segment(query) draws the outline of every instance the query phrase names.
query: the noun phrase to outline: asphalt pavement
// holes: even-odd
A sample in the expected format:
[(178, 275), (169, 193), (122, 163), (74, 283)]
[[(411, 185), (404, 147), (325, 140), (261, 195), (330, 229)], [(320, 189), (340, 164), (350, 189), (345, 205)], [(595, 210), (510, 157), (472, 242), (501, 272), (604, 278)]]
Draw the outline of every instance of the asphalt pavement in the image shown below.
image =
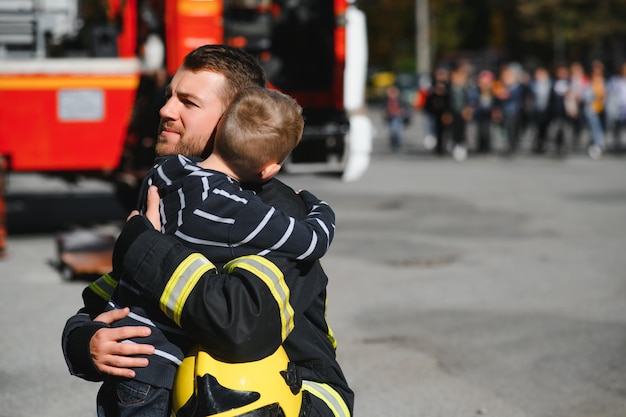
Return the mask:
[[(322, 264), (330, 277), (328, 319), (338, 341), (338, 358), (356, 394), (355, 416), (434, 417), (626, 417), (626, 157), (610, 154), (593, 161), (580, 149), (558, 159), (550, 154), (538, 157), (523, 149), (516, 157), (470, 155), (462, 164), (447, 157), (435, 158), (423, 147), (421, 126), (416, 119), (407, 133), (405, 149), (396, 153), (389, 151), (379, 113), (372, 115), (377, 127), (370, 167), (360, 180), (346, 184), (333, 175), (283, 174), (281, 178), (296, 189), (307, 189), (328, 202), (337, 212), (337, 229), (334, 241)], [(95, 416), (95, 395), (98, 385), (70, 376), (61, 355), (60, 338), (64, 322), (81, 304), (80, 293), (88, 281), (63, 282), (54, 267), (56, 234), (79, 228), (115, 231), (125, 216), (106, 184), (86, 181), (70, 186), (36, 176), (16, 176), (9, 181), (9, 256), (0, 262), (0, 349), (0, 417), (61, 416)]]

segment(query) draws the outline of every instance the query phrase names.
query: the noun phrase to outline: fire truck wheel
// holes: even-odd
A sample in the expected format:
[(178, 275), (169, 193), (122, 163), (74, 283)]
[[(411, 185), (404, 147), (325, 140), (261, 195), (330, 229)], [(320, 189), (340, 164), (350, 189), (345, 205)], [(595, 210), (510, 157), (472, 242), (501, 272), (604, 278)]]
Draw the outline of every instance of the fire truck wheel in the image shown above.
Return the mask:
[(59, 270), (62, 280), (65, 281), (70, 282), (68, 281), (73, 281), (75, 277), (75, 273), (73, 269), (68, 265), (64, 263), (63, 263), (59, 266)]

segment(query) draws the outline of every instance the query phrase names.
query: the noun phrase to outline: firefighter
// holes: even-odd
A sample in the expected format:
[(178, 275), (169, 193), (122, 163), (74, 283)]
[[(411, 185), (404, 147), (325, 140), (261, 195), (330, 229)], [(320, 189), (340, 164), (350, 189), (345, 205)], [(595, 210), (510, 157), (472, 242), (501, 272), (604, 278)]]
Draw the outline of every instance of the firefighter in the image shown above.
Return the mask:
[[(282, 345), (302, 376), (303, 397), (307, 398), (301, 415), (350, 416), (353, 408), (353, 394), (335, 357), (336, 342), (325, 318), (327, 277), (318, 261), (297, 263), (281, 258), (238, 258), (220, 272), (205, 267), (210, 260), (184, 246), (174, 237), (161, 235), (144, 216), (133, 216), (120, 235), (113, 259), (114, 265), (122, 265), (132, 282), (155, 305), (175, 309), (182, 328), (194, 336), (203, 347), (221, 360), (239, 362), (256, 361), (269, 355)], [(210, 138), (219, 119), (233, 96), (243, 87), (266, 84), (265, 77), (256, 60), (240, 50), (219, 45), (205, 45), (190, 53), (173, 79), (167, 102), (161, 111), (161, 131), (156, 149), (158, 155), (179, 154), (202, 156), (211, 146)], [(128, 309), (101, 312), (117, 282), (104, 276), (83, 291), (85, 306), (66, 323), (63, 334), (63, 349), (70, 372), (87, 380), (99, 381), (111, 377), (134, 378), (136, 368), (145, 367), (155, 348), (148, 344), (119, 343), (123, 340), (150, 335), (150, 327), (131, 327), (109, 328), (109, 324), (128, 315)], [(302, 201), (288, 186), (273, 178), (255, 190), (264, 201), (300, 218), (306, 214)], [(183, 285), (184, 292), (171, 291)], [(99, 415), (107, 415), (103, 409), (98, 409)]]
[[(223, 264), (236, 257), (245, 257), (262, 265), (263, 259), (252, 255), (265, 253), (296, 260), (317, 260), (327, 251), (334, 234), (334, 214), (330, 206), (302, 189), (300, 195), (310, 212), (305, 219), (297, 220), (274, 207), (266, 205), (253, 191), (241, 190), (241, 183), (264, 183), (281, 169), (278, 161), (283, 161), (300, 140), (304, 124), (301, 106), (292, 98), (275, 90), (257, 87), (244, 89), (236, 95), (217, 125), (213, 152), (204, 160), (197, 162), (181, 155), (160, 158), (153, 169), (143, 181), (145, 191), (150, 183), (158, 187), (161, 199), (160, 210), (163, 226), (159, 229), (167, 235), (176, 236), (184, 243), (208, 258), (218, 271), (223, 269)], [(129, 306), (133, 315), (112, 324), (116, 327), (143, 325), (148, 321), (155, 323), (150, 339), (130, 339), (136, 343), (149, 343), (168, 355), (161, 355), (151, 360), (148, 367), (137, 370), (134, 381), (105, 381), (109, 392), (124, 391), (135, 384), (141, 385), (135, 390), (142, 391), (149, 385), (149, 397), (142, 403), (142, 413), (146, 415), (159, 415), (163, 402), (167, 403), (178, 365), (194, 342), (192, 338), (176, 329), (179, 319), (176, 308), (158, 309), (141, 297), (123, 276), (122, 269), (116, 268), (110, 275), (123, 281), (125, 285), (118, 285), (110, 300), (107, 310)], [(127, 415), (124, 410), (134, 410), (136, 405), (119, 404), (113, 415)], [(179, 79), (175, 77), (172, 88), (177, 88)], [(277, 277), (276, 285), (281, 284), (282, 279)]]

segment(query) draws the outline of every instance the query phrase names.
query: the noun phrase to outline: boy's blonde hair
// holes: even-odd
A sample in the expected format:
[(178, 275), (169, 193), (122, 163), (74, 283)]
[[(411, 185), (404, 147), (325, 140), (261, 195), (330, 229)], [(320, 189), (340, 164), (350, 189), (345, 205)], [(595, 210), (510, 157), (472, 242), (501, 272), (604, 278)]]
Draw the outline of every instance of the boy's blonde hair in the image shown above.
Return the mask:
[(259, 87), (251, 87), (242, 90), (236, 94), (217, 126), (215, 141), (213, 152), (216, 152), (242, 181), (249, 181), (257, 178), (260, 171), (268, 165), (274, 163), (281, 164), (295, 147), (301, 139), (304, 126), (304, 120), (302, 114), (302, 107), (291, 97), (278, 91)]

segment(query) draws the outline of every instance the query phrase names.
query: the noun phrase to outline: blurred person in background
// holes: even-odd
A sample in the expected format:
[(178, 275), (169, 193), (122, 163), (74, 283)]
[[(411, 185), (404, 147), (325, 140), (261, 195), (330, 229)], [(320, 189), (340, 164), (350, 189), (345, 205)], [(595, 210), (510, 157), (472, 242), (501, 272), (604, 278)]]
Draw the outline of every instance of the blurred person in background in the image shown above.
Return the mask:
[(530, 89), (532, 97), (532, 118), (535, 129), (535, 140), (533, 146), (533, 152), (537, 154), (542, 154), (546, 151), (546, 146), (548, 130), (551, 121), (549, 105), (552, 83), (548, 69), (542, 66), (535, 69), (533, 78), (530, 83)]
[(523, 107), (523, 89), (518, 72), (513, 64), (503, 66), (498, 80), (494, 87), (494, 91), (498, 101), (498, 108), (497, 117), (501, 123), (505, 133), (508, 147), (506, 151), (507, 155), (512, 156), (518, 151), (521, 126), (521, 114)]
[(446, 149), (446, 145), (445, 141), (446, 133), (446, 127), (450, 122), (451, 117), (448, 112), (449, 90), (449, 82), (450, 74), (448, 69), (441, 67), (435, 70), (433, 78), (433, 84), (425, 100), (424, 107), (424, 111), (433, 119), (435, 128), (436, 138), (436, 142), (433, 149), (435, 154), (439, 156), (444, 156)]
[(403, 147), (404, 143), (403, 137), (405, 125), (409, 117), (408, 110), (402, 100), (399, 88), (393, 85), (386, 89), (386, 121), (388, 126), (390, 138), (390, 144), (392, 151), (397, 152)]
[(427, 75), (424, 75), (419, 78), (418, 88), (414, 97), (413, 106), (414, 109), (421, 112), (424, 118), (425, 125), (425, 129), (423, 143), (424, 147), (428, 150), (433, 150), (436, 144), (436, 123), (432, 114), (424, 110), (427, 98), (432, 88), (432, 81), (431, 77)]
[(448, 105), (448, 111), (450, 115), (450, 128), (453, 142), (452, 155), (456, 161), (464, 161), (467, 157), (467, 122), (471, 119), (472, 113), (469, 96), (468, 75), (466, 68), (463, 66), (456, 66), (451, 74)]
[(626, 130), (626, 62), (624, 62), (617, 73), (613, 75), (609, 81), (607, 88), (606, 114), (607, 124), (607, 130), (611, 131), (613, 139), (613, 150), (619, 153), (622, 151), (622, 145), (621, 136), (623, 131)]
[(588, 122), (588, 119), (585, 114), (586, 97), (589, 84), (589, 78), (582, 64), (577, 61), (575, 61), (570, 64), (570, 86), (572, 99), (576, 106), (576, 113), (572, 112), (571, 119), (572, 132), (571, 145), (575, 150), (580, 144), (581, 134)]
[(599, 61), (594, 61), (592, 65), (591, 77), (583, 93), (583, 113), (591, 134), (591, 142), (588, 147), (588, 154), (593, 159), (597, 159), (601, 157), (603, 151), (605, 139), (603, 122), (605, 105), (606, 91), (604, 72), (604, 65)]
[(563, 156), (566, 149), (566, 137), (571, 129), (571, 121), (577, 114), (577, 105), (571, 90), (569, 71), (568, 67), (564, 64), (556, 64), (550, 97), (550, 116), (553, 124), (556, 150), (557, 156)]
[(490, 70), (483, 70), (478, 74), (476, 87), (471, 88), (469, 96), (473, 114), (473, 119), (476, 123), (477, 130), (476, 145), (476, 152), (483, 154), (491, 153), (492, 145), (491, 133), (495, 107), (496, 105), (496, 98), (493, 91), (494, 75)]

